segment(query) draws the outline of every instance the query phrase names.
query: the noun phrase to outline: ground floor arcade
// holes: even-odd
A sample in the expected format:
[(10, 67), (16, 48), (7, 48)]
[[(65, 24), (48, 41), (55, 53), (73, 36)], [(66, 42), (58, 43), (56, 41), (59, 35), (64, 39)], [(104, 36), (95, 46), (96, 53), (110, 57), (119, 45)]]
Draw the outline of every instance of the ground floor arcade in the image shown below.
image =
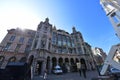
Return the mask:
[(86, 64), (87, 70), (91, 70), (91, 68), (94, 68), (94, 64), (91, 58), (91, 60), (88, 60), (85, 55), (81, 55), (69, 54), (60, 54), (45, 52), (47, 53), (38, 53), (40, 54), (33, 52), (34, 53), (30, 55), (28, 60), (30, 61), (33, 60), (32, 62), (33, 74), (35, 75), (39, 75), (43, 74), (45, 69), (47, 69), (48, 73), (51, 73), (54, 67), (57, 65), (62, 66), (60, 67), (64, 70), (63, 71), (67, 72), (71, 72), (76, 71), (77, 67), (77, 64), (75, 63), (81, 62)]

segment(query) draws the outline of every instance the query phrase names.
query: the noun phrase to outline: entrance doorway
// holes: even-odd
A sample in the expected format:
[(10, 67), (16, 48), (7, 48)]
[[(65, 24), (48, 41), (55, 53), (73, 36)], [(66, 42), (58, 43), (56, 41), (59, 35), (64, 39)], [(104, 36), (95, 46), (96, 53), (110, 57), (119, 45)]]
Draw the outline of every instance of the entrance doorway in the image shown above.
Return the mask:
[(36, 67), (38, 75), (42, 74), (41, 73), (42, 67), (42, 61), (38, 61), (37, 64), (37, 69)]

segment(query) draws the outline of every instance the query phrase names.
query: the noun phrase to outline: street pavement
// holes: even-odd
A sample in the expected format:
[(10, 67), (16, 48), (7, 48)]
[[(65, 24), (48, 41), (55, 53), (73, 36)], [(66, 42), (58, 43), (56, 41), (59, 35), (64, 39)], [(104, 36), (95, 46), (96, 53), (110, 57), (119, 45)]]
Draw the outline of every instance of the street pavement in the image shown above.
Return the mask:
[[(82, 73), (81, 77), (78, 72), (73, 72), (61, 74), (57, 75), (53, 74), (49, 74), (47, 78), (47, 80), (92, 80), (92, 78), (94, 78), (98, 76), (98, 72), (96, 71), (87, 71), (86, 75), (87, 73), (87, 77), (85, 78), (84, 78)], [(41, 76), (36, 76), (36, 78), (35, 76), (33, 80), (43, 80), (43, 77)]]

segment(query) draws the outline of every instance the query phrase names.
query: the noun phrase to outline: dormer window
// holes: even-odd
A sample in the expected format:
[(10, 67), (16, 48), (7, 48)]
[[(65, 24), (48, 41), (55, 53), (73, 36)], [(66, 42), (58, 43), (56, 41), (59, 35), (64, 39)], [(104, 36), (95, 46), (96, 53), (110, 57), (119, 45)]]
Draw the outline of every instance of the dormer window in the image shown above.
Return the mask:
[(44, 26), (44, 30), (47, 31), (48, 27), (46, 26)]
[(12, 41), (14, 41), (15, 37), (16, 36), (11, 36), (9, 40)]
[(24, 41), (24, 37), (21, 37), (19, 40), (20, 43), (23, 43)]

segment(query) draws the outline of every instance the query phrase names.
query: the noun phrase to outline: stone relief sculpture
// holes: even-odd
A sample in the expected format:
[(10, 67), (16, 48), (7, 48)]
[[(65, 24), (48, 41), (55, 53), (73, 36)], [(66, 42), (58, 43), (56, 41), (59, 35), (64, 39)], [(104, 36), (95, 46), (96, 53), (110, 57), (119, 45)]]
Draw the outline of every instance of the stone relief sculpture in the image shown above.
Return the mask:
[(45, 48), (46, 44), (46, 40), (47, 40), (46, 36), (44, 35), (41, 41), (41, 48)]

